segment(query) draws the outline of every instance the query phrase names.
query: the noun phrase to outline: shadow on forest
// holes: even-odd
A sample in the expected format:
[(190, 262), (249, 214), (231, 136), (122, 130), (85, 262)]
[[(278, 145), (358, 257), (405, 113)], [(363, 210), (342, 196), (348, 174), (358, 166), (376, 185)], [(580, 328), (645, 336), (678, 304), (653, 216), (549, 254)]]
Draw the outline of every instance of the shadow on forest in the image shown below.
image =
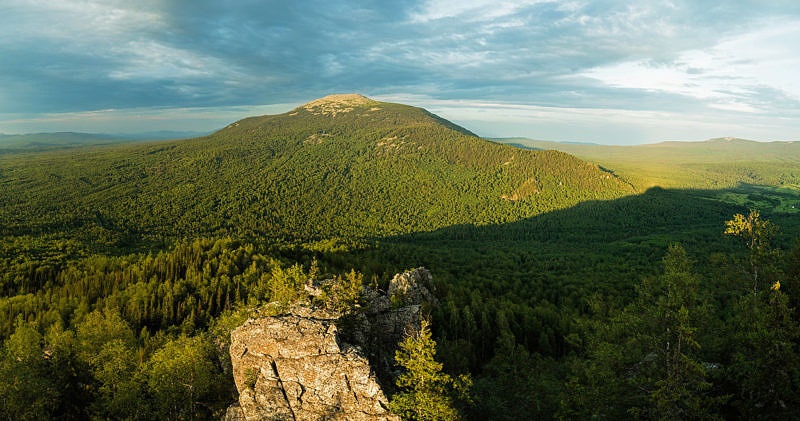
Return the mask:
[[(534, 300), (545, 299), (553, 303), (578, 300), (594, 292), (616, 295), (630, 295), (643, 276), (658, 273), (662, 256), (670, 244), (681, 243), (691, 255), (707, 260), (716, 253), (739, 253), (742, 249), (736, 241), (723, 235), (725, 224), (736, 213), (746, 212), (748, 207), (719, 200), (720, 192), (740, 192), (753, 186), (741, 186), (731, 190), (691, 190), (652, 188), (641, 194), (608, 201), (589, 201), (514, 222), (479, 226), (471, 225), (454, 225), (431, 231), (375, 239), (374, 246), (328, 256), (340, 262), (342, 268), (363, 267), (366, 275), (386, 279), (396, 272), (423, 265), (435, 274), (441, 286), (488, 294)], [(780, 225), (782, 234), (777, 240), (781, 246), (789, 246), (800, 233), (800, 220), (797, 215), (773, 213), (764, 208), (761, 215)], [(700, 272), (706, 270), (706, 260), (701, 260), (697, 265)]]
[[(753, 190), (760, 187), (746, 184), (733, 189), (715, 190), (650, 188), (646, 192), (613, 200), (597, 200), (582, 202), (568, 208), (552, 211), (513, 222), (478, 226), (470, 224), (453, 225), (430, 232), (415, 233), (385, 238), (382, 240), (398, 242), (437, 241), (462, 241), (466, 240), (498, 242), (509, 241), (538, 242), (566, 242), (580, 247), (581, 243), (609, 242), (645, 236), (660, 235), (674, 237), (677, 242), (684, 234), (702, 231), (722, 233), (725, 221), (730, 220), (733, 214), (745, 212), (750, 208), (760, 210), (765, 217), (783, 222), (796, 234), (798, 225), (795, 221), (797, 215), (774, 212), (754, 205), (756, 203), (734, 204), (718, 199), (721, 193), (753, 194)], [(764, 194), (786, 195), (786, 193), (761, 191), (758, 198), (763, 200)], [(800, 192), (793, 197), (800, 201)], [(767, 197), (766, 201), (776, 200)]]

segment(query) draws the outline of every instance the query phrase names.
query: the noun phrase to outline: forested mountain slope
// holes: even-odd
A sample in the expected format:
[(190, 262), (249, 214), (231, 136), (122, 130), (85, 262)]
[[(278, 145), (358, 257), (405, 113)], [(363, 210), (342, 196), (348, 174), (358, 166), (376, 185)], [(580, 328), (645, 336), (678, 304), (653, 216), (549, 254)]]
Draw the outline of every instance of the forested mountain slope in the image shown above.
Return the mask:
[(501, 142), (539, 150), (556, 150), (566, 152), (600, 165), (631, 182), (641, 190), (654, 186), (669, 188), (730, 188), (742, 183), (777, 186), (800, 186), (800, 142), (761, 142), (727, 137), (698, 142), (679, 142), (673, 141), (651, 144), (628, 146), (564, 143), (517, 138), (500, 139)]
[(205, 137), (176, 141), (93, 147), (74, 150), (0, 157), (0, 232), (6, 239), (17, 236), (43, 234), (80, 238), (93, 245), (124, 246), (143, 238), (157, 240), (188, 236), (227, 234), (246, 237), (283, 236), (296, 238), (345, 237), (370, 237), (431, 230), (458, 223), (482, 224), (508, 222), (576, 204), (582, 200), (616, 198), (633, 191), (626, 183), (593, 165), (557, 151), (528, 151), (487, 141), (420, 108), (374, 101), (358, 95), (341, 95), (313, 101), (284, 114), (247, 118)]

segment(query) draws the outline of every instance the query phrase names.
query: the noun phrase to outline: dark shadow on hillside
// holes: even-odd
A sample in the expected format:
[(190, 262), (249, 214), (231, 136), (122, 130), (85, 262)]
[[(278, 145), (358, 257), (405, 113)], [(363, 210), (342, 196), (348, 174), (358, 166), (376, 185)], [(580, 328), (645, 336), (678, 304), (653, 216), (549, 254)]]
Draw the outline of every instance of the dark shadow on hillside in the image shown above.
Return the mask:
[[(740, 253), (744, 250), (736, 240), (724, 235), (725, 223), (736, 213), (747, 212), (748, 206), (723, 202), (718, 198), (721, 193), (738, 190), (672, 190), (652, 188), (644, 193), (608, 201), (591, 201), (513, 222), (478, 226), (466, 224), (449, 226), (437, 230), (375, 239), (373, 246), (337, 253), (325, 253), (344, 268), (362, 267), (368, 278), (388, 279), (393, 273), (424, 265), (434, 274), (440, 286), (459, 285), (472, 293), (509, 297), (514, 300), (545, 299), (552, 303), (575, 302), (596, 292), (613, 295), (631, 296), (635, 285), (645, 276), (658, 273), (663, 255), (670, 244), (681, 243), (693, 258), (702, 259), (696, 265), (699, 272), (712, 270), (707, 261), (716, 253)], [(782, 229), (776, 244), (787, 249), (800, 234), (800, 219), (797, 214), (774, 213), (762, 208), (762, 216), (776, 223)]]
[[(660, 235), (680, 237), (681, 233), (711, 228), (721, 233), (724, 229), (724, 222), (730, 219), (733, 214), (745, 212), (749, 209), (759, 209), (765, 217), (787, 222), (787, 228), (799, 226), (792, 220), (799, 219), (796, 214), (780, 212), (769, 206), (777, 203), (775, 198), (768, 196), (773, 194), (789, 200), (800, 200), (800, 192), (794, 195), (788, 192), (772, 192), (754, 185), (741, 185), (735, 189), (715, 190), (649, 188), (645, 193), (607, 201), (587, 201), (568, 208), (552, 211), (514, 222), (479, 226), (468, 224), (453, 225), (430, 232), (422, 232), (382, 239), (401, 242), (454, 240), (497, 241), (568, 242), (573, 243), (620, 240), (640, 236)], [(740, 204), (728, 203), (720, 199), (721, 193), (747, 194), (747, 201)]]

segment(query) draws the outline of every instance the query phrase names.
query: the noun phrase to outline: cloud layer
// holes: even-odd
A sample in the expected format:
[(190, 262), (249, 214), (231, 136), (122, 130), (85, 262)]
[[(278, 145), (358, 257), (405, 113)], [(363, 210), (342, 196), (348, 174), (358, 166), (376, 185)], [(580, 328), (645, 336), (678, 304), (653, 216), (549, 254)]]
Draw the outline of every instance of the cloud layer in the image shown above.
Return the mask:
[[(200, 126), (240, 117), (231, 111), (253, 112), (268, 104), (296, 104), (334, 92), (357, 92), (426, 107), (488, 136), (520, 136), (619, 143), (730, 135), (754, 137), (763, 140), (799, 138), (800, 84), (795, 74), (800, 65), (800, 4), (795, 1), (709, 1), (625, 2), (617, 0), (423, 1), (308, 1), (304, 2), (220, 1), (6, 0), (0, 8), (0, 131), (72, 130), (75, 126), (94, 131), (121, 131), (132, 115), (139, 115), (155, 129), (212, 129)], [(191, 118), (188, 109), (197, 107), (208, 119)], [(176, 116), (171, 122), (151, 116)]]

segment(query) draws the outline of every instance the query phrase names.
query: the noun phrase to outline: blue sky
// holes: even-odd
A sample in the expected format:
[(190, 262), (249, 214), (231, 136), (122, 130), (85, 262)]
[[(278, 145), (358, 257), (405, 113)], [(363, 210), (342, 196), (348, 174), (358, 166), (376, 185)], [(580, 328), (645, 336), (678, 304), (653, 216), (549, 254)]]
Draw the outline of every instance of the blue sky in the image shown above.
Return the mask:
[(762, 140), (800, 140), (800, 3), (794, 0), (686, 1), (544, 1), (540, 0), (316, 1), (20, 0), (0, 1), (0, 133), (55, 131), (128, 132), (164, 130), (212, 130), (244, 116), (281, 112), (326, 94), (357, 92), (377, 99), (422, 106), (481, 135), (493, 137), (522, 136), (542, 139), (623, 144), (733, 136)]

